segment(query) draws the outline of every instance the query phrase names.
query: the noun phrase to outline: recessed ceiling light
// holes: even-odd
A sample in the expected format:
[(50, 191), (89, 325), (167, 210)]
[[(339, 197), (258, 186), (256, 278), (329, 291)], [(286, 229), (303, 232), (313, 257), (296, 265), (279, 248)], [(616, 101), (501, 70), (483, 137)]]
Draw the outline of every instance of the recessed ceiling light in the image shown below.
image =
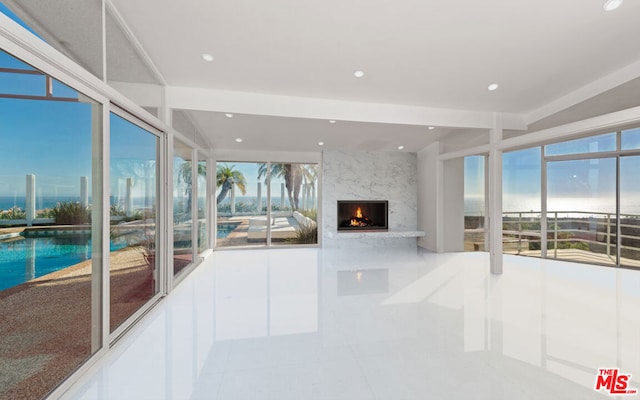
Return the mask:
[(208, 62), (212, 62), (214, 60), (214, 56), (208, 53), (203, 53), (202, 56), (203, 60), (207, 61)]
[(356, 78), (360, 78), (364, 76), (364, 72), (360, 70), (356, 70), (354, 73), (354, 75)]
[(493, 83), (489, 85), (488, 88), (489, 91), (494, 91), (500, 86), (496, 83)]
[(237, 138), (234, 140), (238, 143), (240, 143), (244, 140), (241, 138)]
[(336, 120), (329, 120), (329, 123), (334, 124), (336, 123)]
[(603, 9), (606, 11), (611, 11), (616, 9), (622, 4), (623, 0), (607, 0), (603, 5)]
[(428, 128), (429, 130), (433, 130), (436, 128), (433, 126), (429, 126)]
[(324, 142), (323, 141), (319, 141), (318, 144), (319, 146), (323, 146), (324, 144)]
[(231, 113), (225, 113), (225, 116), (228, 118), (233, 118), (234, 115)]
[(402, 146), (401, 144), (399, 147), (398, 145), (398, 150), (403, 150), (404, 148), (403, 144)]

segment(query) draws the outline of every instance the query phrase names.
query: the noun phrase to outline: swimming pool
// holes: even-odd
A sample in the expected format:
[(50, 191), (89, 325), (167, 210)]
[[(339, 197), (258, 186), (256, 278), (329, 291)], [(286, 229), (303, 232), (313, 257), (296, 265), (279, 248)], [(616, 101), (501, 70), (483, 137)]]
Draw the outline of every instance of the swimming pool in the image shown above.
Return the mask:
[[(0, 241), (0, 291), (42, 276), (74, 265), (91, 258), (91, 242), (89, 233), (63, 234), (54, 231), (42, 236), (32, 237), (19, 236), (9, 241)], [(126, 247), (127, 243), (123, 240), (114, 240), (110, 246), (112, 251)]]
[[(91, 258), (91, 245), (90, 234), (85, 231), (76, 231), (72, 233), (65, 231), (53, 231), (44, 230), (28, 232), (26, 236), (18, 236), (10, 240), (0, 240), (0, 291), (23, 283), (28, 281), (82, 262)], [(241, 223), (217, 223), (217, 238), (225, 238)], [(111, 252), (125, 247), (129, 244), (126, 237), (112, 238), (110, 245)]]
[(234, 230), (235, 230), (240, 223), (238, 222), (234, 222), (236, 223), (217, 223), (217, 232), (216, 237), (220, 239), (221, 238), (225, 238)]

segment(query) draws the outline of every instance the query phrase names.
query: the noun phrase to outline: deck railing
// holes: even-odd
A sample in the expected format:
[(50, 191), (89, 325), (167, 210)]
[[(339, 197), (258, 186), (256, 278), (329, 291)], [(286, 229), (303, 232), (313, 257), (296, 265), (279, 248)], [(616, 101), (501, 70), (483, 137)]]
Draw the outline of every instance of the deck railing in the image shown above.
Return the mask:
[[(559, 256), (558, 251), (565, 249), (574, 249), (606, 255), (615, 259), (617, 253), (616, 246), (620, 245), (621, 257), (633, 260), (640, 260), (640, 214), (620, 214), (620, 238), (617, 237), (617, 222), (616, 213), (575, 211), (547, 211), (546, 234), (542, 231), (541, 211), (512, 211), (503, 213), (503, 248), (505, 253), (523, 254), (534, 255), (538, 251), (542, 254), (542, 238), (546, 236), (547, 246), (547, 256), (555, 258)], [(482, 239), (481, 233), (486, 232), (483, 227), (472, 229), (465, 229), (465, 241), (474, 240), (474, 249), (478, 251), (483, 244), (477, 243), (478, 239)], [(482, 223), (482, 217), (466, 217), (466, 220), (475, 219)], [(475, 223), (466, 223), (467, 227)]]

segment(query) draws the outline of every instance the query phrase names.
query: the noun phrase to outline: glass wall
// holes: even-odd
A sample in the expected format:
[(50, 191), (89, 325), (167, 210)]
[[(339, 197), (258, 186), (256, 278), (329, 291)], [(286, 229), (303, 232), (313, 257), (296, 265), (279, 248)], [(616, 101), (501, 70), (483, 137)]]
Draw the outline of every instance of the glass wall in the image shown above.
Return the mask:
[(552, 258), (591, 262), (616, 266), (616, 158), (602, 158), (596, 159), (557, 161), (547, 161), (547, 221), (548, 243), (547, 257)]
[[(277, 245), (317, 244), (318, 164), (278, 163), (263, 162), (258, 163), (222, 162), (217, 165), (217, 209), (218, 213), (217, 226), (217, 246), (223, 247), (232, 246), (254, 246)], [(243, 194), (237, 198), (236, 191)], [(267, 209), (270, 215), (267, 219)]]
[(197, 186), (197, 207), (198, 229), (197, 233), (198, 243), (197, 248), (199, 254), (209, 248), (209, 244), (208, 239), (209, 239), (207, 223), (208, 198), (207, 195), (207, 160), (205, 155), (201, 153), (198, 153), (198, 163)]
[[(103, 78), (103, 55), (101, 50), (103, 41), (102, 28), (102, 0), (67, 0), (64, 4), (66, 10), (61, 10), (61, 3), (36, 0), (1, 0), (4, 5), (0, 4), (0, 12), (11, 13), (24, 21), (23, 25), (36, 36), (99, 78)], [(82, 23), (77, 22), (81, 17)]]
[(503, 228), (503, 253), (533, 256), (541, 257), (541, 174), (542, 170), (541, 151), (539, 147), (503, 153), (503, 214), (502, 218)]
[(317, 164), (302, 164), (270, 163), (271, 181), (271, 199), (269, 203), (271, 207), (271, 245), (317, 244), (317, 196), (316, 192), (317, 182)]
[(633, 129), (627, 130), (621, 132), (621, 150), (629, 150), (640, 149), (640, 128)]
[(102, 261), (102, 181), (101, 158), (102, 149), (101, 106), (93, 100), (6, 53), (0, 51), (0, 140), (3, 150), (0, 159), (0, 361), (0, 399), (42, 398), (59, 384), (103, 345), (99, 322), (102, 315), (101, 289)]
[[(640, 154), (635, 156), (620, 157), (620, 262), (622, 266), (638, 268), (640, 265), (640, 180), (638, 178), (638, 171), (640, 171)], [(640, 139), (636, 146), (640, 148)], [(635, 131), (640, 133), (640, 129)]]
[(112, 332), (144, 305), (159, 291), (159, 270), (156, 256), (158, 229), (156, 224), (158, 191), (157, 179), (158, 171), (159, 137), (149, 131), (118, 115), (111, 113), (110, 122), (110, 137), (111, 229), (111, 237), (118, 245), (112, 249), (110, 256), (110, 326)]
[(485, 176), (485, 156), (469, 156), (464, 158), (464, 247), (465, 251), (486, 251), (486, 230), (485, 219), (486, 215)]
[(267, 242), (267, 195), (266, 191), (267, 179), (266, 163), (230, 162), (223, 162), (217, 164), (216, 179), (217, 190), (216, 195), (217, 218), (216, 241), (218, 247), (259, 246), (264, 246)]
[[(0, 11), (38, 37), (15, 40), (22, 33), (11, 25), (2, 30), (3, 47), (0, 51), (0, 142), (4, 151), (0, 161), (0, 361), (0, 399), (39, 398), (60, 394), (60, 384), (75, 372), (81, 372), (92, 355), (106, 348), (158, 298), (167, 273), (161, 268), (171, 268), (172, 263), (164, 261), (167, 225), (163, 219), (166, 197), (160, 190), (165, 177), (170, 180), (175, 175), (164, 167), (166, 159), (163, 134), (137, 118), (146, 118), (152, 125), (154, 120), (136, 110), (123, 111), (112, 104), (128, 104), (128, 100), (99, 81), (105, 80), (123, 94), (129, 86), (149, 89), (140, 105), (155, 115), (161, 96), (161, 87), (110, 11), (110, 5), (97, 0), (67, 2), (73, 9), (63, 13), (58, 2), (1, 0)], [(208, 248), (206, 220), (206, 158), (203, 153), (197, 159), (196, 186), (189, 191), (177, 187), (175, 195), (193, 196), (192, 211), (200, 222), (191, 228), (188, 246), (191, 257), (194, 238), (198, 238), (198, 252)], [(100, 80), (85, 79), (63, 57), (54, 55), (52, 61), (41, 59), (33, 48), (41, 46), (40, 39), (57, 49)], [(43, 71), (59, 71), (65, 78), (65, 84)], [(42, 71), (12, 56), (8, 52), (21, 54)], [(204, 146), (202, 138), (196, 138), (194, 147)], [(109, 265), (109, 281), (103, 280)], [(74, 24), (81, 15), (84, 24)], [(182, 161), (192, 162), (190, 155)], [(176, 246), (176, 255), (183, 250)]]
[(151, 114), (157, 117), (159, 109), (162, 103), (162, 88), (159, 80), (143, 57), (142, 58), (134, 46), (128, 39), (128, 35), (117, 21), (111, 9), (110, 2), (106, 2), (105, 26), (106, 70), (106, 80), (108, 84), (137, 102), (142, 107)]
[[(640, 164), (640, 128), (630, 129), (506, 153), (503, 160), (503, 247), (505, 253), (518, 254), (611, 266), (640, 267), (640, 209), (637, 205), (640, 192), (637, 176)], [(538, 190), (541, 182), (544, 189), (542, 193)]]
[(193, 261), (192, 225), (192, 193), (193, 189), (192, 178), (193, 170), (192, 165), (193, 149), (175, 138), (174, 143), (173, 166), (173, 271), (174, 275), (178, 273)]

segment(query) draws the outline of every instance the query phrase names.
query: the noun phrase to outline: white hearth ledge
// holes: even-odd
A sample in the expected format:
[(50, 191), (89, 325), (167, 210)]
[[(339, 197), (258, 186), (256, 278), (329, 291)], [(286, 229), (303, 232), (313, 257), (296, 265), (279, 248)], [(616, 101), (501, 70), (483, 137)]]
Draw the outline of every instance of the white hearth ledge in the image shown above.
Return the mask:
[(422, 237), (426, 236), (424, 231), (397, 231), (389, 230), (391, 231), (367, 232), (327, 232), (326, 237), (330, 239), (348, 239), (371, 238), (399, 238)]

